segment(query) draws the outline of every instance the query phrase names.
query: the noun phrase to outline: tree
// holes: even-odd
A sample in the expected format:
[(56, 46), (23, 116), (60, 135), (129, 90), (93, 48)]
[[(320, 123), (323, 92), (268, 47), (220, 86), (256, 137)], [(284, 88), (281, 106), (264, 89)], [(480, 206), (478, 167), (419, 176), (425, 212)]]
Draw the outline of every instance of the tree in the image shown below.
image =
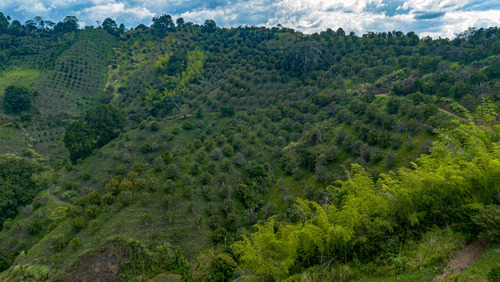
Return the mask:
[(165, 30), (170, 29), (175, 27), (175, 25), (170, 15), (169, 15), (164, 14), (159, 17), (155, 17), (152, 19), (153, 23), (151, 26), (154, 29), (161, 30)]
[(176, 20), (177, 27), (181, 27), (185, 25), (185, 22), (183, 18), (181, 17)]
[(88, 111), (85, 117), (85, 120), (88, 124), (94, 131), (97, 139), (97, 144), (99, 148), (103, 146), (113, 139), (117, 137), (120, 131), (126, 124), (126, 118), (125, 114), (121, 110), (114, 107), (110, 105), (101, 105), (97, 107)]
[(26, 86), (21, 85), (17, 84), (13, 84), (6, 87), (5, 91), (4, 100), (4, 108), (7, 113), (18, 113), (22, 111), (28, 111), (31, 107), (31, 99), (33, 92), (33, 90)]
[(117, 137), (120, 131), (126, 125), (126, 116), (122, 111), (109, 105), (101, 105), (88, 111), (84, 119), (81, 119), (74, 122), (66, 132), (64, 138), (65, 147), (70, 151), (70, 159), (74, 164), (79, 159), (83, 159), (89, 156), (93, 150), (103, 146), (113, 139)]
[(2, 12), (0, 12), (0, 33), (6, 32), (7, 30), (9, 25), (9, 21), (8, 20)]
[(97, 143), (95, 131), (83, 120), (78, 120), (72, 124), (66, 132), (64, 138), (64, 143), (70, 154), (70, 159), (72, 163), (76, 163), (78, 159), (83, 159), (87, 157), (91, 154)]
[(17, 213), (18, 208), (28, 204), (32, 201), (38, 192), (38, 188), (33, 179), (33, 175), (37, 170), (36, 166), (14, 155), (7, 154), (5, 155), (0, 155), (0, 231), (2, 228), (2, 223), (8, 218), (14, 217)]
[(217, 26), (214, 20), (208, 19), (207, 19), (204, 24), (201, 31), (211, 33), (216, 31)]
[(102, 25), (103, 29), (107, 31), (108, 32), (113, 35), (117, 35), (118, 33), (118, 28), (116, 23), (113, 19), (109, 18), (107, 18), (103, 21)]
[(64, 33), (73, 32), (78, 30), (78, 19), (74, 16), (66, 16), (64, 20), (61, 22), (57, 23), (57, 24), (54, 29), (55, 31)]
[(285, 55), (283, 63), (285, 69), (296, 72), (300, 74), (319, 69), (322, 65), (323, 61), (322, 55), (322, 51), (318, 45), (312, 42), (300, 42), (293, 45)]

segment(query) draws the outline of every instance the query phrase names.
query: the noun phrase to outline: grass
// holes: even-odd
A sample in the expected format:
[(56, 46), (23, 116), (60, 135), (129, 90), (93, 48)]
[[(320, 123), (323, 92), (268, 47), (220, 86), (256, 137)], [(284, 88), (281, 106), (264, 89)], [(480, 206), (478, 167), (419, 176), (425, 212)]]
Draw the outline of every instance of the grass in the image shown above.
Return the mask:
[(402, 281), (431, 281), (436, 276), (440, 274), (442, 267), (427, 267), (414, 272), (402, 274), (397, 276), (373, 277), (371, 277), (359, 280), (357, 281), (364, 282), (388, 282), (397, 280)]
[(0, 154), (10, 153), (19, 154), (25, 149), (26, 149), (26, 145), (24, 141), (25, 137), (21, 130), (12, 126), (8, 124), (3, 124), (5, 125), (0, 125)]
[(494, 267), (500, 266), (500, 244), (496, 243), (490, 243), (487, 247), (485, 251), (479, 256), (475, 264), (468, 268), (464, 270), (460, 273), (454, 276), (455, 279), (459, 281), (488, 281), (487, 276), (490, 270)]

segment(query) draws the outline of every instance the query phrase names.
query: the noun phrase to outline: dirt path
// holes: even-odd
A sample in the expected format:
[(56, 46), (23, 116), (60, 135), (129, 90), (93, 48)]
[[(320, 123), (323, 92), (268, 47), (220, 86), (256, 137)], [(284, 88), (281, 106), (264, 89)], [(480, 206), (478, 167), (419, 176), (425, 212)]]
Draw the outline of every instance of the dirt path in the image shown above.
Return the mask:
[(375, 96), (380, 97), (384, 97), (388, 95), (389, 94), (385, 93), (383, 94), (375, 94)]
[(480, 254), (484, 252), (487, 244), (487, 240), (479, 240), (475, 242), (470, 244), (460, 251), (458, 253), (451, 261), (449, 261), (442, 274), (434, 278), (435, 281), (440, 281), (451, 275), (457, 274), (466, 268), (474, 264), (478, 258)]
[(192, 115), (188, 114), (186, 115), (182, 115), (171, 117), (167, 117), (166, 119), (167, 121), (171, 121), (179, 119), (182, 119), (194, 116)]
[(438, 110), (447, 114), (450, 115), (454, 116), (454, 117), (462, 120), (467, 121), (467, 119), (457, 115), (444, 109), (440, 108), (438, 108)]
[(50, 186), (47, 190), (48, 195), (52, 198), (55, 203), (64, 204), (70, 204), (70, 203), (63, 201), (58, 198), (53, 194), (53, 190), (55, 186), (54, 184)]

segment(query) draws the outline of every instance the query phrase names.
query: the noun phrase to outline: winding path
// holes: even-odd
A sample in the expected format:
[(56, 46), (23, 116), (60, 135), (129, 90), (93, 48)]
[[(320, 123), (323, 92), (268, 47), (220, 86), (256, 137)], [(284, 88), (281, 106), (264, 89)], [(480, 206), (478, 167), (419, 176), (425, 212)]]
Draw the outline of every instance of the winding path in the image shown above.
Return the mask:
[(55, 186), (54, 184), (50, 186), (47, 190), (48, 195), (52, 198), (55, 203), (62, 204), (67, 204), (71, 205), (70, 203), (63, 201), (58, 198), (53, 194), (53, 190)]
[(453, 113), (442, 108), (438, 108), (438, 110), (449, 115), (455, 116), (454, 117), (462, 120), (467, 121), (467, 119), (463, 117), (457, 115)]

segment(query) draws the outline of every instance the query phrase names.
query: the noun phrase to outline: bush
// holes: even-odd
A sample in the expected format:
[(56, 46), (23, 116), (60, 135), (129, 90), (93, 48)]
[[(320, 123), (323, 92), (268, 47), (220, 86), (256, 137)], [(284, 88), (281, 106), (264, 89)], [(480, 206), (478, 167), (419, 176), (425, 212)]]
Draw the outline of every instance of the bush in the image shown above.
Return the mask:
[(496, 267), (491, 268), (487, 275), (488, 280), (491, 281), (500, 281), (500, 265), (494, 266)]
[(123, 161), (126, 162), (131, 162), (132, 158), (130, 153), (125, 153), (123, 157)]
[(67, 240), (65, 235), (63, 234), (56, 234), (51, 237), (51, 244), (53, 248), (57, 250), (61, 250), (65, 248), (67, 244)]
[(71, 248), (73, 248), (75, 250), (79, 247), (80, 243), (80, 241), (78, 237), (76, 237), (72, 239), (69, 244)]
[(159, 127), (159, 123), (155, 121), (151, 123), (150, 128), (152, 131), (158, 131), (160, 126)]
[(84, 226), (85, 222), (84, 218), (81, 216), (77, 216), (73, 218), (71, 222), (71, 227), (75, 232), (79, 232)]
[(223, 153), (221, 149), (217, 148), (215, 148), (211, 153), (211, 157), (216, 160), (218, 160), (222, 158), (223, 157)]
[(193, 125), (191, 122), (187, 122), (183, 124), (183, 129), (185, 130), (189, 130), (193, 129), (194, 126)]
[(234, 276), (237, 268), (237, 264), (233, 258), (226, 254), (222, 253), (218, 254), (211, 264), (211, 281), (230, 281)]
[(144, 143), (141, 147), (141, 151), (144, 153), (148, 153), (152, 151), (152, 148), (151, 143), (148, 142)]

